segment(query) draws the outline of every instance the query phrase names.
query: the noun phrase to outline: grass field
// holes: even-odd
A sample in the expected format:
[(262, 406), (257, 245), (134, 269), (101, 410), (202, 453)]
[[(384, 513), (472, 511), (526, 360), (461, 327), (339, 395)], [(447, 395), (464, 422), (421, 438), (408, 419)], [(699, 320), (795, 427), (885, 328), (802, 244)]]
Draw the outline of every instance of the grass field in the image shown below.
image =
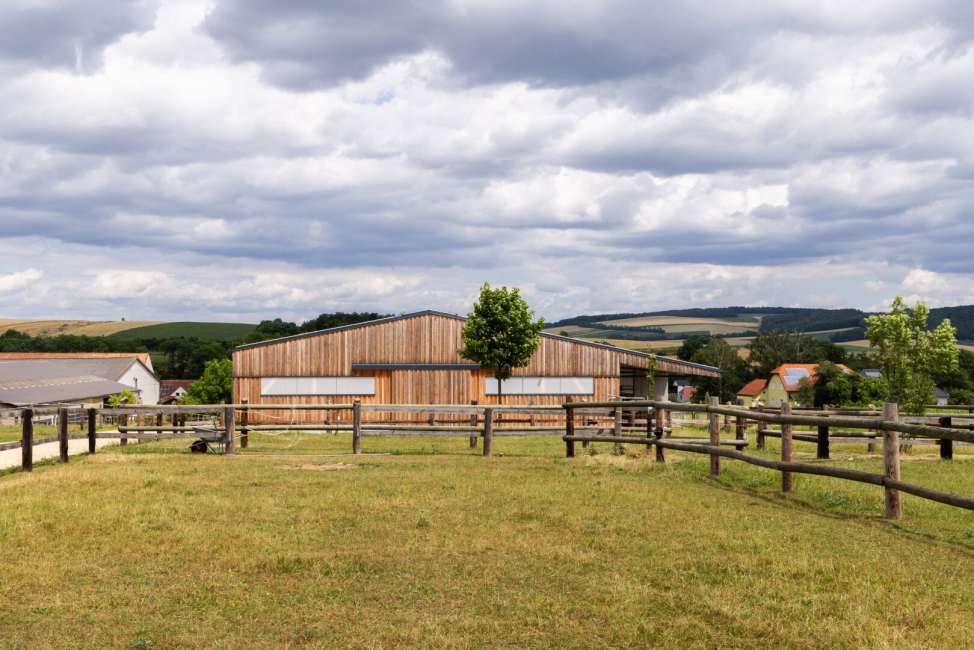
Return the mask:
[(225, 341), (241, 339), (255, 329), (257, 325), (232, 323), (171, 322), (157, 324), (136, 328), (113, 334), (112, 338), (129, 340), (143, 338), (163, 338), (189, 336)]
[(11, 329), (35, 336), (54, 336), (62, 334), (97, 336), (107, 336), (135, 328), (154, 325), (158, 323), (151, 321), (95, 321), (73, 320), (32, 320), (0, 318), (0, 333)]
[[(794, 495), (779, 494), (779, 474), (739, 463), (726, 462), (720, 479), (709, 478), (706, 459), (670, 453), (664, 467), (635, 451), (612, 457), (606, 447), (569, 461), (559, 439), (496, 439), (493, 459), (483, 459), (461, 439), (364, 439), (362, 457), (291, 457), (295, 453), (344, 453), (349, 447), (348, 435), (254, 436), (250, 449), (236, 459), (185, 454), (186, 442), (149, 443), (73, 459), (67, 467), (47, 464), (28, 474), (0, 475), (0, 559), (2, 563), (0, 647), (494, 647), (939, 647), (974, 646), (974, 598), (969, 579), (974, 567), (974, 514), (906, 496), (904, 522), (882, 520), (882, 490), (821, 477), (797, 476)], [(908, 481), (973, 494), (970, 459), (947, 463), (905, 457), (902, 474)], [(881, 458), (866, 455), (855, 446), (836, 464), (878, 471)], [(798, 458), (811, 454), (811, 445), (796, 443)]]

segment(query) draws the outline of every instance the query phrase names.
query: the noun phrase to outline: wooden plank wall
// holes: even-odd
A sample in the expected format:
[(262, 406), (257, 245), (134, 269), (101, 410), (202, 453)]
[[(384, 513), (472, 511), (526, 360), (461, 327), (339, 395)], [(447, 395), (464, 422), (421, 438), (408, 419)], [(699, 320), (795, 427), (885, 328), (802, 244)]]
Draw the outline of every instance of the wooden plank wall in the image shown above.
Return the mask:
[[(438, 364), (469, 363), (457, 354), (461, 342), (462, 319), (436, 314), (422, 314), (414, 317), (239, 350), (233, 352), (234, 402), (247, 398), (250, 403), (283, 404), (345, 403), (354, 400), (353, 396), (264, 397), (260, 395), (260, 377), (299, 377), (368, 375), (376, 377), (376, 396), (361, 398), (363, 403), (417, 404), (467, 404), (474, 398), (481, 404), (496, 404), (496, 396), (485, 396), (485, 380), (490, 371), (412, 370), (352, 371), (352, 364)], [(619, 393), (619, 372), (621, 364), (644, 369), (647, 360), (643, 356), (543, 335), (540, 347), (527, 367), (515, 370), (515, 376), (572, 376), (595, 377), (595, 395), (574, 397), (600, 401)], [(504, 399), (505, 404), (559, 404), (568, 396), (511, 396)], [(323, 422), (326, 412), (301, 412), (296, 421)], [(393, 419), (389, 416), (365, 414), (366, 419)], [(396, 420), (416, 419), (401, 414)], [(258, 415), (256, 421), (271, 421)]]

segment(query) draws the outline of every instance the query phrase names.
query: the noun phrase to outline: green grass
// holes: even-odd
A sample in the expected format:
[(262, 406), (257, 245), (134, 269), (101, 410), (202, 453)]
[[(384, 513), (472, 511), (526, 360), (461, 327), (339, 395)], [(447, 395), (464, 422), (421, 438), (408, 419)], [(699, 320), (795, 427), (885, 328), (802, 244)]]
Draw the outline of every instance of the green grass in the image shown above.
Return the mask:
[[(709, 478), (707, 457), (669, 452), (664, 466), (631, 447), (626, 456), (612, 456), (606, 444), (568, 460), (559, 438), (497, 438), (494, 459), (484, 459), (462, 439), (363, 439), (362, 457), (290, 456), (348, 452), (349, 435), (252, 436), (252, 445), (236, 459), (185, 454), (186, 440), (107, 448), (96, 455), (0, 477), (0, 561), (2, 565), (0, 647), (577, 647), (961, 647), (974, 645), (974, 594), (968, 584), (974, 565), (974, 514), (905, 496), (905, 522), (883, 520), (881, 489), (822, 477), (796, 476), (796, 493), (781, 495), (779, 473), (728, 461), (719, 480)], [(967, 494), (974, 493), (969, 459), (948, 463), (904, 457), (905, 479)], [(882, 458), (843, 445), (839, 465), (879, 472)], [(813, 444), (796, 443), (799, 459), (813, 453)]]
[(226, 341), (241, 339), (255, 329), (257, 325), (233, 323), (206, 323), (184, 322), (173, 322), (134, 328), (113, 334), (109, 338), (128, 340), (147, 338), (195, 337)]

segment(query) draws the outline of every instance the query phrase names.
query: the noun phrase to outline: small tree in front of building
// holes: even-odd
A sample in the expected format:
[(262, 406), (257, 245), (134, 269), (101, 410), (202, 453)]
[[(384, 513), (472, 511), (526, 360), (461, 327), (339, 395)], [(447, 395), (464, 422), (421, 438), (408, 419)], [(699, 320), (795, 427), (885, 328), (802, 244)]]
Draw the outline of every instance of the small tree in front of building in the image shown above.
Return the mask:
[(119, 408), (122, 404), (129, 405), (134, 405), (138, 404), (138, 398), (134, 392), (128, 389), (124, 389), (121, 393), (108, 397), (108, 405), (113, 408)]
[(908, 307), (901, 296), (896, 296), (892, 304), (890, 313), (871, 316), (866, 319), (867, 329), (866, 333), (871, 346), (879, 350), (875, 357), (887, 387), (887, 400), (899, 403), (909, 414), (922, 415), (926, 406), (934, 399), (934, 385), (932, 375), (949, 372), (957, 367), (956, 331), (947, 318), (931, 331), (926, 328), (930, 310), (922, 301), (918, 301), (912, 308)]
[(509, 290), (505, 287), (494, 289), (485, 283), (461, 333), (463, 347), (457, 350), (460, 356), (492, 370), (498, 383), (498, 403), (502, 402), (502, 383), (511, 377), (514, 369), (526, 366), (540, 345), (540, 334), (544, 326), (544, 318), (534, 321), (534, 313), (520, 296), (517, 288)]
[(232, 361), (228, 359), (215, 359), (207, 362), (202, 377), (191, 385), (180, 401), (186, 404), (212, 404), (229, 403), (232, 399)]

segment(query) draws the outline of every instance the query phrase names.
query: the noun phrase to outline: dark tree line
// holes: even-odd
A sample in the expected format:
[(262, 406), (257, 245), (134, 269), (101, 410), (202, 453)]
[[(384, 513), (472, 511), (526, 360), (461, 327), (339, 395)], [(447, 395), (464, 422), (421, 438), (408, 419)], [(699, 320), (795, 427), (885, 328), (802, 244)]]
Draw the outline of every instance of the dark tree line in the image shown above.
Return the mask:
[[(198, 379), (202, 376), (208, 361), (230, 359), (230, 350), (241, 341), (221, 341), (191, 336), (160, 338), (146, 338), (130, 340), (80, 335), (33, 336), (14, 330), (8, 330), (0, 336), (0, 352), (37, 352), (60, 353), (85, 352), (150, 352), (153, 356), (153, 362), (157, 377), (169, 379)], [(322, 314), (299, 325), (279, 319), (262, 321), (254, 331), (245, 338), (244, 343), (250, 343), (382, 318), (380, 314), (373, 312), (351, 313), (338, 312)]]

